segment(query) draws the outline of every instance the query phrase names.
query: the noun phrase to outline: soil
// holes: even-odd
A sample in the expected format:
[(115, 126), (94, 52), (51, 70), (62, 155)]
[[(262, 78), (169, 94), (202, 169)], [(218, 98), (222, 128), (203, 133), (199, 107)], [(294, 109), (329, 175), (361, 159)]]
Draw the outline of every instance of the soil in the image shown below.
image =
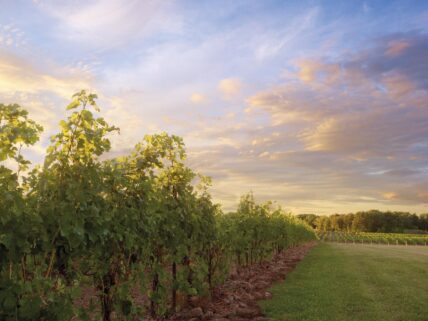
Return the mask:
[(285, 281), (286, 277), (314, 246), (317, 245), (317, 242), (312, 242), (291, 248), (274, 257), (271, 261), (253, 265), (243, 268), (233, 274), (221, 285), (214, 289), (212, 298), (193, 298), (190, 306), (186, 309), (179, 312), (167, 319), (169, 321), (261, 321), (268, 320), (263, 314), (258, 304), (258, 300), (271, 299), (272, 295), (268, 290), (273, 283)]

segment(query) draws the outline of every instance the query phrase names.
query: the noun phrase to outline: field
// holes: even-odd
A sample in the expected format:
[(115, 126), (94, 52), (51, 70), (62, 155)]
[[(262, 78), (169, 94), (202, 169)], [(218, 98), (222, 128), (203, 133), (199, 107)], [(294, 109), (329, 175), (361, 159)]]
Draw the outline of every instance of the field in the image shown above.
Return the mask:
[(428, 248), (420, 246), (395, 246), (328, 243), (323, 243), (311, 252), (297, 267), (283, 283), (277, 285), (272, 288), (273, 299), (261, 302), (266, 315), (274, 320), (301, 321), (416, 321), (428, 321)]
[(330, 231), (324, 232), (320, 231), (322, 232), (317, 232), (319, 238), (324, 241), (334, 242), (351, 243), (374, 244), (397, 245), (421, 245), (428, 246), (428, 234), (414, 234), (392, 233), (378, 233), (356, 232), (346, 232)]

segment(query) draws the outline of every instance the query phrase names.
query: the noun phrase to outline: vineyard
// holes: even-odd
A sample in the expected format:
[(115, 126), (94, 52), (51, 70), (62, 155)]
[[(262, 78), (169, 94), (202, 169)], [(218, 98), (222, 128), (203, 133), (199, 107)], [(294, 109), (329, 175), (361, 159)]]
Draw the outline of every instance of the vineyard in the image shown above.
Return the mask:
[[(0, 198), (0, 320), (42, 320), (49, 321), (74, 320), (132, 320), (148, 316), (155, 318), (166, 316), (178, 310), (193, 297), (208, 295), (213, 288), (224, 281), (231, 270), (264, 261), (288, 248), (317, 238), (309, 226), (270, 203), (257, 204), (251, 193), (242, 197), (236, 212), (223, 214), (209, 193), (210, 179), (187, 167), (185, 147), (181, 138), (164, 133), (146, 136), (128, 155), (113, 159), (100, 160), (110, 149), (109, 137), (120, 130), (96, 115), (100, 112), (96, 102), (96, 95), (83, 91), (73, 96), (72, 102), (67, 106), (68, 118), (60, 122), (60, 132), (52, 137), (43, 164), (30, 168), (30, 162), (23, 157), (23, 149), (38, 142), (42, 127), (30, 119), (28, 113), (18, 105), (0, 105)], [(91, 289), (97, 301), (80, 303), (85, 289)]]
[(317, 234), (320, 240), (330, 242), (355, 243), (370, 244), (402, 245), (428, 245), (428, 234), (423, 234), (420, 235), (416, 234), (386, 233), (378, 233), (356, 232), (322, 231), (318, 231)]

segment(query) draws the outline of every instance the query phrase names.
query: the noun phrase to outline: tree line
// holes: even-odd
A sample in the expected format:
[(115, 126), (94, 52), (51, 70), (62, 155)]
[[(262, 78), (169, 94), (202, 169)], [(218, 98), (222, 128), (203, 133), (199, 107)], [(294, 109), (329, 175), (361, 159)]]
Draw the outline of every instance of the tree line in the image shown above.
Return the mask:
[[(146, 315), (160, 317), (173, 313), (194, 296), (208, 295), (214, 287), (224, 281), (230, 270), (266, 260), (287, 248), (316, 238), (313, 228), (270, 202), (258, 204), (251, 193), (243, 196), (236, 211), (232, 213), (223, 213), (220, 206), (214, 203), (209, 192), (210, 179), (187, 167), (185, 145), (180, 137), (164, 133), (146, 136), (129, 154), (116, 158), (101, 161), (100, 157), (110, 150), (109, 136), (120, 130), (95, 115), (101, 111), (96, 103), (97, 95), (81, 91), (73, 96), (73, 100), (67, 107), (68, 117), (60, 122), (60, 131), (52, 137), (43, 164), (30, 168), (30, 162), (23, 157), (22, 149), (38, 142), (42, 127), (29, 118), (28, 112), (17, 104), (0, 106), (0, 319), (7, 321), (17, 320), (26, 321), (34, 320), (61, 321), (77, 317), (81, 320), (129, 320)], [(94, 290), (99, 304), (77, 304), (85, 287)], [(134, 296), (135, 291), (148, 302), (143, 304)]]
[(406, 212), (395, 212), (387, 211), (383, 212), (378, 210), (370, 210), (347, 214), (320, 215), (310, 214), (301, 214), (297, 216), (306, 222), (315, 229), (322, 231), (336, 231), (359, 232), (372, 232), (395, 233), (411, 232), (418, 233), (428, 232), (428, 214), (421, 214), (419, 215)]

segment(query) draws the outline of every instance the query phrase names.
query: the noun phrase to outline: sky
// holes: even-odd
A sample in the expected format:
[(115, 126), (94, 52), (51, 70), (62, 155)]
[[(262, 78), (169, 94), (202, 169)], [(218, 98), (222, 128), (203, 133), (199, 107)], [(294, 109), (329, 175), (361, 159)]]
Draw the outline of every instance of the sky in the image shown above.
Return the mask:
[(127, 154), (144, 135), (163, 131), (182, 136), (187, 146), (189, 166), (213, 178), (212, 195), (227, 210), (234, 209), (243, 193), (253, 191), (258, 201), (274, 200), (292, 213), (332, 214), (374, 209), (428, 213), (428, 1), (270, 1), (250, 1), (88, 0), (84, 1), (0, 0), (0, 103), (20, 103), (45, 130), (39, 143), (28, 150), (27, 155), (35, 164), (42, 161), (50, 136), (58, 131), (58, 122), (66, 116), (65, 108), (74, 92), (85, 89), (98, 93), (102, 116), (121, 129), (120, 135), (112, 137), (112, 156)]

